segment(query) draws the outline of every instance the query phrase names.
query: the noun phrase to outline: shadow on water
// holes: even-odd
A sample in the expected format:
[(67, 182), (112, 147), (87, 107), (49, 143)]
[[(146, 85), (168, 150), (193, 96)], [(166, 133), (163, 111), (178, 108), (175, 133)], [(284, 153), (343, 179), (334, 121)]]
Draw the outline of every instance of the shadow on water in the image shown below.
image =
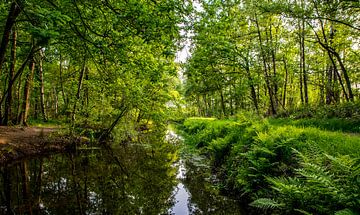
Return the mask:
[(175, 145), (166, 143), (146, 144), (134, 143), (112, 149), (111, 151), (103, 149), (88, 149), (80, 150), (76, 153), (59, 154), (48, 157), (40, 157), (22, 161), (11, 165), (1, 167), (0, 184), (0, 214), (174, 214), (178, 215), (195, 214), (241, 214), (237, 203), (224, 198), (211, 191), (209, 184), (187, 164), (183, 161), (175, 162), (177, 153)]

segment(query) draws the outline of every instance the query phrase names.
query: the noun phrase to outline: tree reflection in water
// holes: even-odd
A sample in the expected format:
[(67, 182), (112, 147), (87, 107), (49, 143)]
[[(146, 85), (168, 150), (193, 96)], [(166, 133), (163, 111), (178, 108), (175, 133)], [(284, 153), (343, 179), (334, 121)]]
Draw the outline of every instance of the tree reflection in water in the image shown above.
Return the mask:
[(219, 195), (205, 178), (210, 176), (205, 166), (197, 166), (190, 162), (177, 162), (177, 154), (178, 142), (170, 143), (163, 143), (150, 138), (146, 143), (134, 143), (120, 146), (110, 149), (103, 149), (85, 148), (74, 153), (59, 154), (48, 157), (33, 158), (10, 165), (1, 167), (0, 186), (0, 214), (127, 214), (174, 214), (178, 215), (191, 214), (244, 214), (237, 202)]
[(166, 214), (174, 202), (172, 194), (173, 188), (176, 184), (176, 170), (172, 166), (175, 150), (173, 146), (162, 146), (155, 150), (140, 144), (133, 144), (110, 150), (99, 149), (95, 150), (88, 149), (79, 151), (75, 154), (60, 154), (45, 158), (36, 158), (1, 168), (2, 176), (0, 180), (2, 189), (0, 214)]

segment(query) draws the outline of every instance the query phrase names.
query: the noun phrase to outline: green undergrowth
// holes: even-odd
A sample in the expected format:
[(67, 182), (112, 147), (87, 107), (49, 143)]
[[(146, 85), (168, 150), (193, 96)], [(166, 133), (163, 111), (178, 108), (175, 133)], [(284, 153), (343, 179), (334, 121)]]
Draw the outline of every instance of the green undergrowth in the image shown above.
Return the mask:
[(360, 133), (360, 119), (355, 119), (333, 118), (328, 119), (320, 118), (321, 119), (313, 118), (306, 118), (294, 120), (292, 120), (288, 118), (273, 118), (268, 120), (270, 124), (281, 126), (282, 125), (292, 125), (298, 127), (311, 127), (318, 128), (322, 130), (337, 131), (356, 133)]
[(45, 121), (41, 119), (30, 119), (29, 122), (28, 122), (30, 126), (43, 127), (65, 127), (66, 125), (67, 124), (63, 121), (59, 120), (54, 120), (50, 119), (46, 121)]
[(353, 214), (360, 210), (360, 136), (330, 131), (326, 131), (313, 127), (307, 127), (295, 126), (290, 123), (284, 125), (266, 120), (247, 117), (241, 117), (241, 119), (219, 120), (212, 118), (192, 118), (186, 119), (180, 129), (184, 135), (186, 145), (207, 157), (213, 170), (220, 180), (219, 186), (236, 198), (245, 199), (261, 213), (276, 214)]

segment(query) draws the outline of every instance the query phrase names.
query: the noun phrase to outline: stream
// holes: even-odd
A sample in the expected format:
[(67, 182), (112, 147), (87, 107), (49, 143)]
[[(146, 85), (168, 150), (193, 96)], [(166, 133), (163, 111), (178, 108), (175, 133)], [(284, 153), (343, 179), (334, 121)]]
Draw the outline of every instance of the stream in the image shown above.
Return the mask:
[(239, 203), (218, 194), (209, 181), (210, 176), (204, 171), (205, 167), (182, 156), (178, 157), (178, 144), (168, 144), (175, 139), (182, 140), (175, 134), (168, 134), (164, 141), (159, 141), (155, 139), (147, 138), (147, 142), (141, 141), (136, 143), (118, 145), (111, 149), (89, 148), (78, 149), (76, 153), (65, 153), (48, 156), (31, 158), (9, 165), (1, 167), (0, 184), (0, 214), (172, 214), (176, 215), (199, 214), (245, 214)]

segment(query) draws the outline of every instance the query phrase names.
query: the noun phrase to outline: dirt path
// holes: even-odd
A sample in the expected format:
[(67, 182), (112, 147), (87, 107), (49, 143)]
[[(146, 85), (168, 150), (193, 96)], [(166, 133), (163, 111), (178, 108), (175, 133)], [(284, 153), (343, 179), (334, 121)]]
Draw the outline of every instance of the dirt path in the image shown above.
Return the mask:
[(47, 153), (64, 150), (69, 143), (65, 138), (61, 138), (60, 136), (52, 135), (51, 134), (59, 130), (59, 127), (27, 127), (23, 128), (19, 127), (12, 127), (0, 126), (0, 164), (12, 162), (26, 157), (33, 156), (40, 154)]

